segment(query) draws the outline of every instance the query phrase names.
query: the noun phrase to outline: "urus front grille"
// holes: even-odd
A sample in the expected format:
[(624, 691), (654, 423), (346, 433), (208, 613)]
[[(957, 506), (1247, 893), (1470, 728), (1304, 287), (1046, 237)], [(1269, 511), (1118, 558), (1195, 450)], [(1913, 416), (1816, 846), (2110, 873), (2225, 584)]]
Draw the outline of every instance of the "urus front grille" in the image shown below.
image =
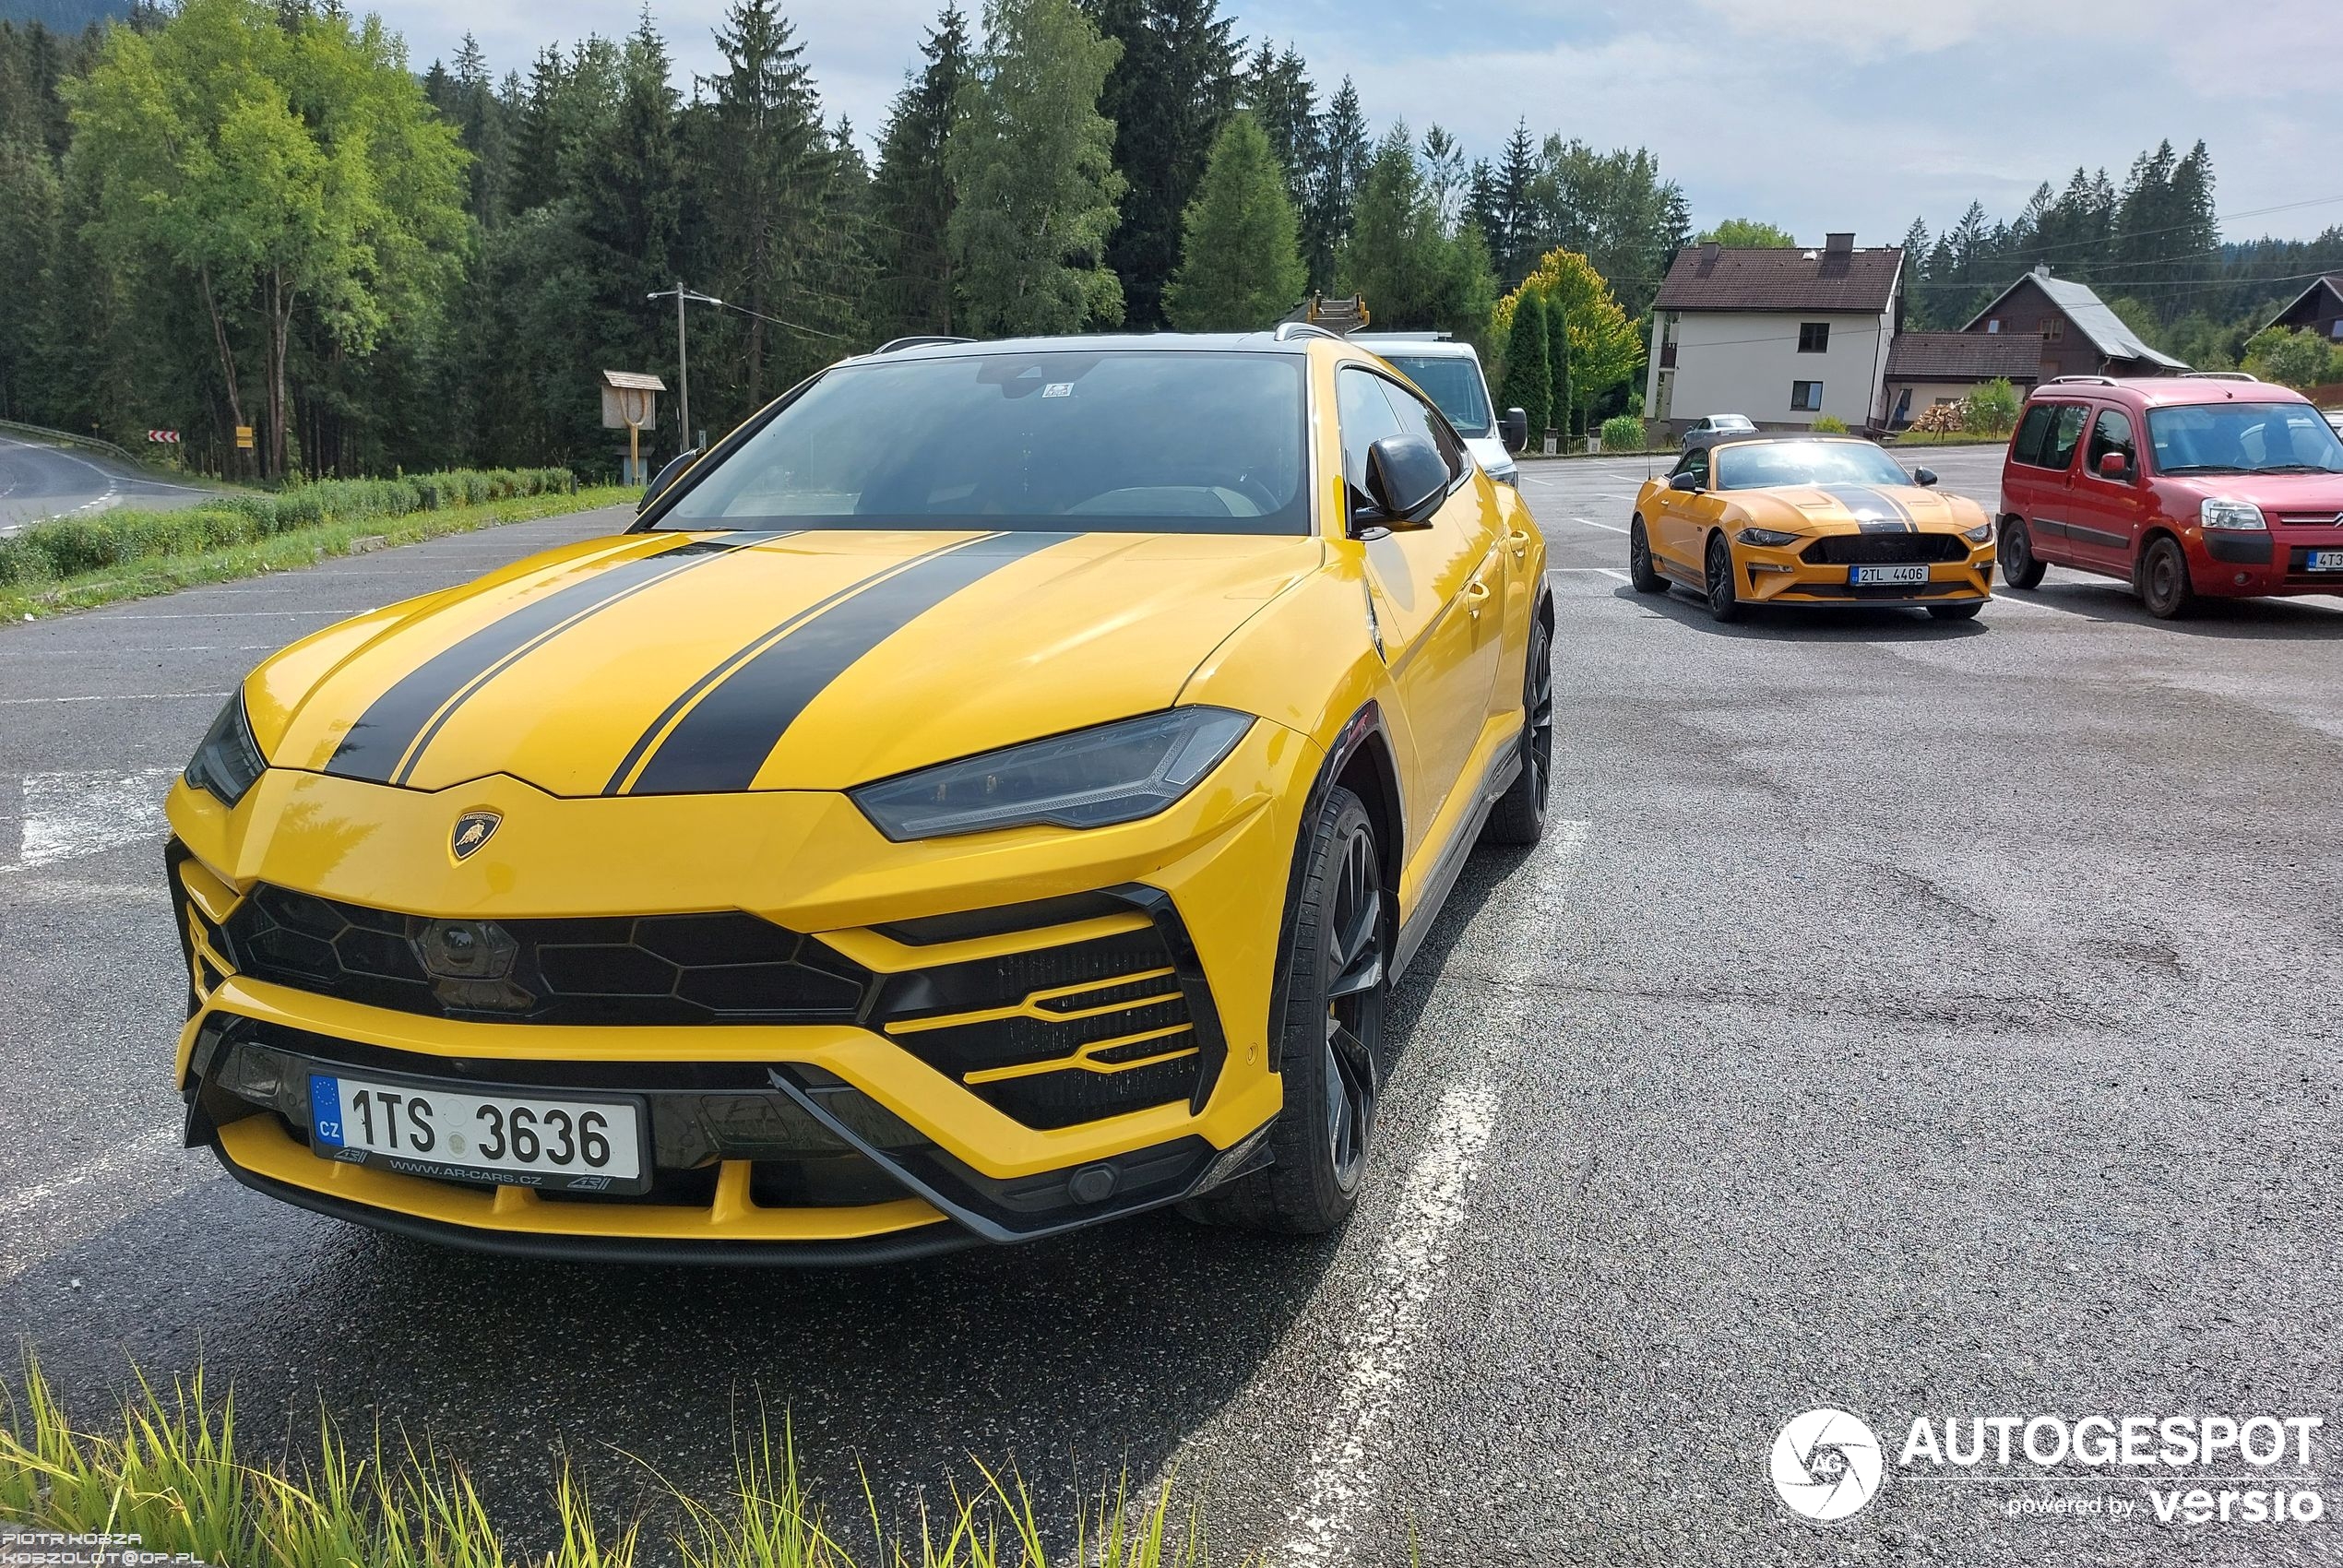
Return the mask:
[(852, 1019), (868, 979), (858, 968), (817, 942), (743, 912), (571, 919), (446, 920), (381, 911), (262, 884), (231, 915), (224, 932), (238, 969), (256, 979), (378, 1007), (450, 1017), (575, 1025), (836, 1022)]
[(1956, 535), (1945, 533), (1861, 533), (1826, 536), (1814, 540), (1802, 552), (1801, 559), (1811, 564), (1885, 564), (1965, 561), (1970, 552), (1968, 544)]
[(1052, 1129), (1199, 1096), (1218, 1064), (1221, 1041), (1194, 957), (1166, 903), (1156, 920), (1135, 929), (882, 978), (872, 1020), (891, 1040), (1026, 1126)]

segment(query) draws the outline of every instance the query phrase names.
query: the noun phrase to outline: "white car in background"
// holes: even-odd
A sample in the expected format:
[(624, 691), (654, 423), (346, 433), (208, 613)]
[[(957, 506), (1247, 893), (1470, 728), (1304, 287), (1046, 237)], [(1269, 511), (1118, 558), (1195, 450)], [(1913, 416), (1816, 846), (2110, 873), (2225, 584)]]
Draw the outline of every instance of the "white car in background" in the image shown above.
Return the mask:
[(1509, 409), (1502, 422), (1495, 415), (1480, 361), (1472, 345), (1436, 332), (1352, 333), (1348, 340), (1374, 352), (1397, 368), (1445, 415), (1481, 468), (1497, 482), (1514, 484), (1518, 477), (1513, 452), (1528, 439), (1524, 411)]
[(1711, 414), (1694, 422), (1686, 430), (1683, 439), (1683, 447), (1686, 452), (1707, 447), (1725, 439), (1739, 439), (1755, 433), (1756, 427), (1747, 416), (1737, 414)]

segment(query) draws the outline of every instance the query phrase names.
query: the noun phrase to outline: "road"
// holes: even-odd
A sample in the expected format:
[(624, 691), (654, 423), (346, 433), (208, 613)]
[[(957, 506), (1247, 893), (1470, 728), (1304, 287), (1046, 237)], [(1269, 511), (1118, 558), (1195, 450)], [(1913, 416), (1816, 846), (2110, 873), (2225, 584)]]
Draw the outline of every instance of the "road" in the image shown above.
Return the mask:
[(198, 485), (164, 481), (129, 463), (97, 450), (41, 442), (10, 433), (0, 433), (0, 537), (14, 532), (30, 523), (53, 517), (106, 510), (117, 505), (161, 509), (192, 504), (215, 492)]
[[(732, 1424), (755, 1396), (791, 1412), (805, 1459), (841, 1517), (855, 1514), (858, 1457), (894, 1506), (983, 1460), (1017, 1463), (1050, 1494), (1111, 1469), (1176, 1478), (1206, 1503), (1217, 1552), (1312, 1564), (1434, 1564), (2332, 1562), (2339, 1527), (2004, 1516), (2013, 1496), (2140, 1497), (2137, 1484), (1925, 1485), (1897, 1477), (1864, 1513), (1826, 1529), (1782, 1512), (1766, 1479), (1775, 1432), (1796, 1411), (1837, 1405), (1898, 1438), (1915, 1415), (2343, 1413), (2337, 954), (2343, 944), (2343, 712), (2335, 705), (2343, 610), (2334, 600), (2220, 605), (2174, 625), (2151, 622), (2120, 587), (2064, 573), (1957, 625), (1885, 610), (1716, 625), (1688, 596), (1638, 597), (1623, 582), (1624, 525), (1640, 463), (1528, 464), (1522, 483), (1553, 540), (1559, 706), (1553, 829), (1539, 850), (1480, 855), (1397, 1001), (1403, 1047), (1361, 1214), (1341, 1238), (1295, 1244), (1216, 1234), (1166, 1216), (1039, 1246), (828, 1276), (572, 1268), (444, 1254), (271, 1205), (172, 1146), (180, 1111), (165, 1077), (181, 992), (152, 803), (239, 674), (279, 641), (609, 522), (552, 518), (0, 633), (0, 1324), (23, 1331), (84, 1410), (136, 1361), (166, 1375), (201, 1354), (237, 1387), (247, 1434), (299, 1427), (324, 1399), (354, 1430), (394, 1419), (469, 1462), (503, 1516), (541, 1520), (548, 1454), (565, 1444), (616, 1507), (645, 1495), (637, 1455), (688, 1486), (729, 1485)], [(1991, 455), (1933, 454), (1949, 488), (1991, 491)]]

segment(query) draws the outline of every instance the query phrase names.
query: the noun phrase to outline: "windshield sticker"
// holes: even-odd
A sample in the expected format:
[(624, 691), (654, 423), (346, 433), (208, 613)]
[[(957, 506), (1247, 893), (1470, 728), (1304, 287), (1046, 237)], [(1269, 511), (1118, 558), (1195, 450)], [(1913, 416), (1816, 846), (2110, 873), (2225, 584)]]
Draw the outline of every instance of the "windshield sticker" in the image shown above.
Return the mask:
[(1073, 383), (1069, 382), (1048, 383), (1044, 387), (1041, 394), (1044, 398), (1054, 398), (1070, 397), (1074, 388)]

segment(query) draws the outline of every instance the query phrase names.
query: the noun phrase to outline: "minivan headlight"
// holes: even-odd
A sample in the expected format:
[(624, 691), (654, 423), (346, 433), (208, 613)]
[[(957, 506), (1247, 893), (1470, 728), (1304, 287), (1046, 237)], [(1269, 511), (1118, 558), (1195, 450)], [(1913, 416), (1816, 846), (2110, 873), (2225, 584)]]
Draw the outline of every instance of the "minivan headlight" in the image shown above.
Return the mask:
[(2200, 507), (2200, 523), (2203, 529), (2219, 530), (2265, 530), (2267, 523), (2258, 506), (2253, 504), (2226, 498), (2210, 498), (2202, 502)]
[(183, 776), (191, 787), (210, 792), (224, 804), (233, 807), (256, 782), (267, 766), (252, 732), (241, 694), (232, 695), (196, 749)]
[(888, 839), (898, 842), (1037, 825), (1088, 829), (1156, 815), (1183, 797), (1231, 752), (1255, 721), (1249, 715), (1200, 705), (1120, 721), (943, 764), (850, 790), (850, 798)]

